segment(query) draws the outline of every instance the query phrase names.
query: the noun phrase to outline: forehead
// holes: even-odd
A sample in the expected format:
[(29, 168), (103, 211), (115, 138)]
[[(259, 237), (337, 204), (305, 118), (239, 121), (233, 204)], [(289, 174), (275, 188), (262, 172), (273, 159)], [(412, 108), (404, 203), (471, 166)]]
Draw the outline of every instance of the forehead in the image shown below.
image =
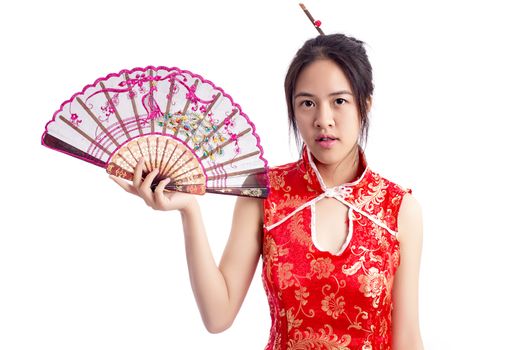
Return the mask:
[(334, 61), (327, 59), (320, 59), (311, 63), (302, 70), (297, 79), (295, 89), (295, 94), (297, 93), (306, 92), (315, 95), (327, 95), (334, 91), (340, 91), (344, 90), (351, 91), (350, 83), (343, 71)]

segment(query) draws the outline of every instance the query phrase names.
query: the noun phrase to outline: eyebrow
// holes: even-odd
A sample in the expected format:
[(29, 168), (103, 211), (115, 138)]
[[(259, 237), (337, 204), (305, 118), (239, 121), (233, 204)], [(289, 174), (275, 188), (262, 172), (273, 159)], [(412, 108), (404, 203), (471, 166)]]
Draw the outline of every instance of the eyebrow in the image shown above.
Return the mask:
[[(350, 91), (344, 90), (340, 91), (337, 91), (329, 94), (328, 96), (340, 95), (344, 94), (353, 95)], [(314, 97), (314, 95), (310, 93), (306, 92), (300, 92), (295, 95), (294, 98), (295, 99), (302, 96), (307, 97)]]

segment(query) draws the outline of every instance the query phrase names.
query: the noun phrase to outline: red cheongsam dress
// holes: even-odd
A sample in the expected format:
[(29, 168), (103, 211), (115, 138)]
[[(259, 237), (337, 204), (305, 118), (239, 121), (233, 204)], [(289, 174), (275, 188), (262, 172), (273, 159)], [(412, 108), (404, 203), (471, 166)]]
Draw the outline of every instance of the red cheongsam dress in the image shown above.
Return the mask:
[[(403, 196), (412, 191), (387, 180), (369, 168), (363, 150), (359, 148), (360, 159), (362, 172), (355, 181), (331, 188), (326, 188), (308, 149), (304, 147), (299, 161), (270, 169), (269, 176), (271, 188), (269, 196), (264, 202), (263, 261), (263, 280), (269, 303), (272, 322), (269, 341), (265, 350), (315, 350), (319, 349), (334, 350), (369, 350), (392, 349), (392, 290), (395, 272), (400, 262), (399, 242), (396, 237), (398, 212)], [(326, 197), (335, 198), (348, 207), (348, 234), (345, 242), (336, 254), (322, 250), (316, 240), (315, 204)]]

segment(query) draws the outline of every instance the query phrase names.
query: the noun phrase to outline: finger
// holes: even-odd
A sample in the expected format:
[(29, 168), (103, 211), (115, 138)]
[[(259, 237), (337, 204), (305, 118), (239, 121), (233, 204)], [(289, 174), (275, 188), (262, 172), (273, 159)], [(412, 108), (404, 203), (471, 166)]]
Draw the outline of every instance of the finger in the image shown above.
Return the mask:
[(133, 180), (133, 186), (138, 189), (140, 187), (142, 179), (143, 170), (144, 162), (144, 157), (140, 158), (134, 171)]
[(145, 177), (140, 187), (143, 188), (151, 188), (152, 183), (158, 174), (159, 173), (159, 169), (155, 168)]
[(158, 173), (158, 169), (153, 169), (153, 171), (147, 175), (142, 183), (139, 188), (139, 192), (144, 199), (148, 204), (152, 206), (153, 204), (154, 196), (153, 198), (153, 193), (151, 189), (151, 185)]
[(134, 187), (129, 183), (123, 179), (122, 178), (111, 175), (109, 177), (127, 192), (131, 193), (136, 194), (136, 191)]
[(165, 195), (164, 194), (165, 186), (172, 180), (168, 177), (159, 182), (159, 183), (154, 192), (155, 201), (158, 205), (162, 206), (165, 205), (166, 199)]

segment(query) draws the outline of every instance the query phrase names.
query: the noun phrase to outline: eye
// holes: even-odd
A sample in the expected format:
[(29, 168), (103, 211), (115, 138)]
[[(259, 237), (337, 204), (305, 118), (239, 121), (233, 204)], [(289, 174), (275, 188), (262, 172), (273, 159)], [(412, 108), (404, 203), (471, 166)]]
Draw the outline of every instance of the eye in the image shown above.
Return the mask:
[(304, 107), (309, 108), (313, 106), (314, 104), (314, 102), (310, 100), (304, 100), (300, 102), (301, 107), (302, 106), (306, 106)]
[(341, 105), (348, 102), (346, 99), (341, 98), (337, 98), (335, 101), (335, 104), (340, 105)]

